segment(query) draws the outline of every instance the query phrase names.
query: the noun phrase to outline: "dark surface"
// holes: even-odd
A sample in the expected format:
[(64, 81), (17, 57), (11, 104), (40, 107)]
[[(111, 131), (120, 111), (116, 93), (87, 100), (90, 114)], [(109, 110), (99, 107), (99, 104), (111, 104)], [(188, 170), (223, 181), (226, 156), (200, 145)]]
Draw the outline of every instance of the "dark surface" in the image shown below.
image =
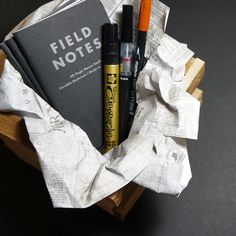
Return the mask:
[[(193, 174), (193, 178), (189, 186), (183, 193), (179, 199), (161, 195), (146, 191), (129, 215), (124, 223), (119, 222), (102, 211), (96, 206), (85, 210), (69, 210), (53, 209), (41, 174), (20, 161), (10, 152), (3, 147), (0, 148), (0, 184), (1, 188), (0, 201), (0, 235), (119, 235), (126, 235), (195, 236), (214, 236), (219, 235), (236, 236), (236, 230), (235, 222), (236, 214), (236, 143), (234, 135), (236, 134), (236, 94), (236, 55), (236, 16), (235, 11), (236, 3), (232, 0), (225, 1), (213, 0), (184, 0), (180, 1), (164, 0), (172, 8), (168, 24), (167, 33), (182, 42), (186, 42), (196, 55), (207, 62), (207, 70), (204, 82), (201, 87), (205, 91), (204, 104), (202, 108), (201, 116), (199, 140), (189, 142), (189, 151)], [(21, 19), (40, 4), (47, 1), (31, 0), (18, 1), (8, 0), (1, 0), (0, 7), (1, 11), (0, 18), (1, 23), (0, 38), (8, 31)]]

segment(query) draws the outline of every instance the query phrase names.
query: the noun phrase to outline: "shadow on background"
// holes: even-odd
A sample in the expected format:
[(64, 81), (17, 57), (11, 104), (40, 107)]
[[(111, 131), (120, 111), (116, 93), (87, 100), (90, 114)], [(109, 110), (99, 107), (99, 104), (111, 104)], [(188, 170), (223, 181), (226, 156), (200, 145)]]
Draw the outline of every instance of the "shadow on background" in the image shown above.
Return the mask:
[[(157, 227), (161, 218), (158, 212), (153, 209), (153, 195), (146, 191), (124, 222), (120, 222), (96, 206), (85, 209), (54, 209), (51, 202), (43, 177), (41, 173), (21, 161), (9, 150), (2, 145), (0, 148), (0, 184), (1, 188), (0, 201), (0, 218), (3, 224), (0, 231), (1, 235), (73, 235), (76, 233), (83, 235), (112, 235), (140, 235), (149, 235), (148, 232)], [(155, 205), (157, 209), (158, 200)]]

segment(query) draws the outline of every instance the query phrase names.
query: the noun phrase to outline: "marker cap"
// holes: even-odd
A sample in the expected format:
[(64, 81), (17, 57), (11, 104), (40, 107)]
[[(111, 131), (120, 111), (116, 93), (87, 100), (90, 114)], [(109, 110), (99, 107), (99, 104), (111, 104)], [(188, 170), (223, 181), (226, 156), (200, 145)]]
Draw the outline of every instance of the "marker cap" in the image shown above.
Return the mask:
[(121, 41), (122, 42), (129, 43), (133, 43), (133, 5), (123, 5), (122, 23)]
[(115, 24), (107, 23), (103, 25), (103, 44), (106, 45), (114, 44), (118, 43), (118, 24)]
[(109, 23), (105, 24), (104, 24), (102, 28), (103, 38), (103, 63), (107, 65), (110, 64), (110, 65), (115, 64), (119, 64), (119, 50), (118, 31), (118, 24), (114, 24)]

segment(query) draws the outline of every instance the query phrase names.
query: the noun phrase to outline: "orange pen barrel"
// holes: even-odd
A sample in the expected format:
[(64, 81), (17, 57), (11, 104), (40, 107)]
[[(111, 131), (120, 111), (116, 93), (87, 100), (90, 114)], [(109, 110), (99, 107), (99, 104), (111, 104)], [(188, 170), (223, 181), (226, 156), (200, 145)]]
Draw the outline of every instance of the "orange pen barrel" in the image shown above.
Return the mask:
[(141, 2), (139, 18), (139, 22), (138, 27), (139, 31), (142, 31), (147, 32), (149, 29), (150, 19), (151, 11), (152, 1), (150, 0), (142, 0)]

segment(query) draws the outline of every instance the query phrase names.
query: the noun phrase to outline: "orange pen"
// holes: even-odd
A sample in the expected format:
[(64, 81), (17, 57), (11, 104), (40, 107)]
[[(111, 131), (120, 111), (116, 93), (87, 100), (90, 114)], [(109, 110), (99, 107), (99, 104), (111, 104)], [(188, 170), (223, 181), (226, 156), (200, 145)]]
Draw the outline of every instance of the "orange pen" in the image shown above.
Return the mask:
[(152, 1), (150, 0), (141, 0), (140, 10), (138, 28), (138, 33), (137, 46), (135, 60), (134, 69), (132, 79), (132, 83), (131, 94), (129, 110), (129, 118), (128, 122), (129, 126), (129, 130), (131, 128), (136, 109), (137, 106), (136, 101), (136, 82), (138, 78), (140, 72), (143, 68), (145, 64), (145, 50), (147, 37), (147, 33), (149, 29)]

